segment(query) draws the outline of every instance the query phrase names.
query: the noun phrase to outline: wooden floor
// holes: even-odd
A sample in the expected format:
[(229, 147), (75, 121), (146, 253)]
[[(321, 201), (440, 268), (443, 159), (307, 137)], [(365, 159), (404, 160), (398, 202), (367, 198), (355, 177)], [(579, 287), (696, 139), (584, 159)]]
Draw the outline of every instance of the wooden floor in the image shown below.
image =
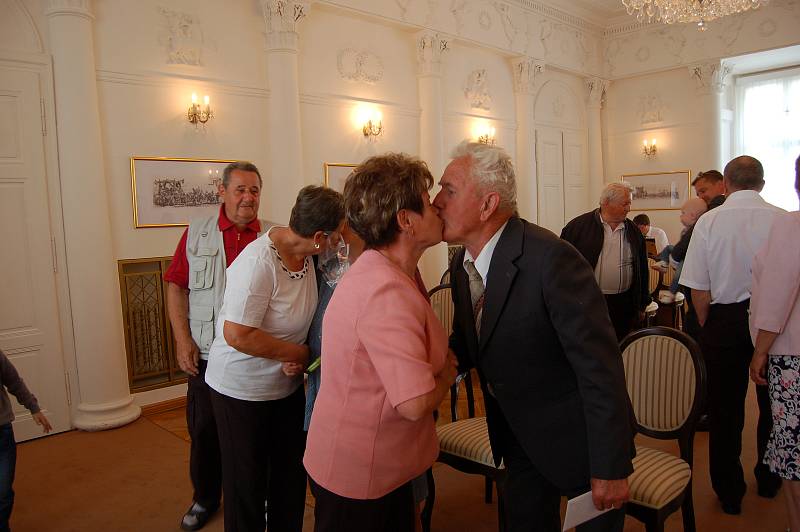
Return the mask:
[[(765, 499), (757, 496), (755, 482), (752, 472), (755, 462), (755, 425), (757, 410), (752, 385), (747, 405), (747, 415), (742, 460), (748, 484), (748, 492), (744, 499), (742, 516), (731, 516), (723, 513), (711, 488), (708, 474), (707, 433), (698, 433), (695, 444), (695, 464), (694, 495), (697, 529), (701, 531), (724, 531), (739, 532), (762, 531), (784, 532), (787, 527), (786, 511), (782, 493), (775, 499)], [(483, 481), (481, 477), (463, 474), (437, 462), (433, 469), (437, 489), (432, 528), (436, 531), (471, 531), (480, 532), (497, 530), (496, 503), (487, 505), (483, 501)], [(150, 420), (189, 442), (184, 411), (178, 410), (152, 416)], [(639, 436), (636, 443), (648, 445), (678, 454), (677, 445), (670, 442), (662, 442)], [(307, 510), (304, 530), (313, 530), (313, 498), (308, 494), (307, 499)], [(680, 513), (675, 513), (668, 519), (666, 530), (671, 531), (683, 531)], [(644, 525), (628, 516), (625, 527), (626, 532), (645, 530)], [(482, 396), (476, 385), (476, 414), (484, 416)], [(449, 398), (441, 408), (442, 416), (440, 423), (449, 421)], [(466, 398), (461, 394), (458, 408), (459, 416), (466, 416)], [(209, 531), (222, 530), (220, 518)]]

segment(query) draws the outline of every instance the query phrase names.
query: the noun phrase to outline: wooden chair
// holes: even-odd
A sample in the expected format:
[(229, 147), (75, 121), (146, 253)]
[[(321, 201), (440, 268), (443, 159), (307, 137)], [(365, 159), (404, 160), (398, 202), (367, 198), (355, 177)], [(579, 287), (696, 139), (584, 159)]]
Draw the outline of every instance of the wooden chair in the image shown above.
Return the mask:
[(634, 471), (629, 478), (630, 497), (626, 513), (645, 523), (647, 532), (659, 532), (664, 530), (664, 522), (670, 514), (680, 508), (685, 532), (695, 532), (695, 523), (692, 496), (693, 443), (697, 421), (703, 411), (706, 394), (706, 371), (699, 346), (686, 333), (665, 327), (654, 327), (634, 332), (626, 337), (621, 345), (627, 388), (636, 416), (639, 433), (653, 438), (679, 441), (680, 457), (653, 448), (637, 445), (637, 456), (633, 459)]
[[(437, 434), (440, 445), (440, 452), (437, 460), (465, 473), (478, 474), (485, 476), (485, 500), (487, 504), (492, 502), (492, 482), (497, 482), (503, 478), (505, 472), (503, 467), (495, 467), (491, 450), (485, 416), (475, 417), (473, 382), (471, 372), (466, 372), (459, 375), (450, 391), (450, 406), (451, 422), (437, 427)], [(452, 332), (453, 306), (449, 285), (445, 284), (433, 288), (429, 293), (433, 308), (448, 333)], [(429, 532), (435, 493), (435, 488), (431, 470), (428, 474), (429, 495), (421, 516), (424, 530)], [(466, 393), (468, 418), (458, 419), (458, 401), (462, 384)], [(498, 511), (502, 531), (502, 502), (498, 491)]]

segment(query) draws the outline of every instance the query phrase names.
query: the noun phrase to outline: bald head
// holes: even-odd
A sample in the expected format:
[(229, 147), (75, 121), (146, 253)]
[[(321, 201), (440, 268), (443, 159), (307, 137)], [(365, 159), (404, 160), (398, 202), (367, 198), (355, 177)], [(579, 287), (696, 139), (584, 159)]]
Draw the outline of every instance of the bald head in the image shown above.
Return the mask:
[(697, 197), (687, 200), (682, 206), (680, 219), (683, 225), (687, 227), (693, 225), (702, 214), (706, 212), (707, 208), (706, 202), (702, 199)]
[(724, 173), (724, 180), (726, 189), (730, 192), (742, 190), (750, 190), (761, 191), (764, 186), (764, 172), (762, 164), (754, 157), (743, 155), (733, 159), (725, 166)]

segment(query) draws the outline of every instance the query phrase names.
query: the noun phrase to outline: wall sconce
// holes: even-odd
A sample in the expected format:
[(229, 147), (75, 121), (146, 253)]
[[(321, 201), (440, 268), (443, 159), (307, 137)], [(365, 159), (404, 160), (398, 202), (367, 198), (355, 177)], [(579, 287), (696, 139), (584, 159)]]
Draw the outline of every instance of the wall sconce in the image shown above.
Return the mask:
[(495, 141), (496, 129), (487, 123), (480, 123), (476, 128), (474, 133), (477, 138), (477, 142), (489, 145), (494, 145)]
[(379, 135), (383, 132), (382, 119), (382, 114), (378, 111), (373, 109), (367, 113), (363, 121), (362, 130), (364, 137), (371, 141), (376, 140)]
[(187, 114), (189, 122), (194, 124), (197, 129), (198, 124), (204, 124), (209, 120), (214, 117), (213, 111), (211, 109), (209, 103), (209, 96), (205, 95), (202, 107), (198, 102), (196, 93), (192, 93), (191, 100), (191, 104), (188, 110)]
[(642, 151), (645, 158), (649, 159), (654, 158), (657, 152), (656, 139), (654, 138), (648, 143), (647, 138), (643, 142), (643, 146)]

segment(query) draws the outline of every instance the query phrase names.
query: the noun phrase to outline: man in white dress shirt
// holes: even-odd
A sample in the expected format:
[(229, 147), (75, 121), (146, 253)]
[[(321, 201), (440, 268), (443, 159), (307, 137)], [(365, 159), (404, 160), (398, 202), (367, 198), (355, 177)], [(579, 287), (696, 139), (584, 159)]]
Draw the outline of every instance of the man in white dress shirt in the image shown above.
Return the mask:
[[(723, 205), (704, 214), (695, 225), (681, 276), (681, 284), (692, 289), (692, 299), (701, 328), (700, 339), (708, 373), (709, 456), (712, 485), (726, 513), (739, 515), (746, 486), (740, 460), (749, 364), (754, 349), (748, 330), (748, 313), (751, 283), (751, 263), (757, 251), (765, 243), (774, 218), (783, 211), (763, 200), (759, 193), (764, 186), (763, 167), (756, 158), (741, 155), (729, 162), (724, 171), (725, 187), (729, 195)], [(757, 386), (759, 413), (757, 436), (758, 458), (755, 474), (758, 484), (758, 495), (774, 498), (780, 486), (780, 479), (768, 470), (762, 462), (772, 422), (766, 386)]]
[(664, 230), (660, 228), (651, 225), (650, 218), (644, 213), (636, 215), (633, 219), (633, 223), (639, 228), (645, 238), (653, 238), (655, 241), (656, 249), (657, 253), (661, 253), (661, 251), (669, 245), (669, 240)]

